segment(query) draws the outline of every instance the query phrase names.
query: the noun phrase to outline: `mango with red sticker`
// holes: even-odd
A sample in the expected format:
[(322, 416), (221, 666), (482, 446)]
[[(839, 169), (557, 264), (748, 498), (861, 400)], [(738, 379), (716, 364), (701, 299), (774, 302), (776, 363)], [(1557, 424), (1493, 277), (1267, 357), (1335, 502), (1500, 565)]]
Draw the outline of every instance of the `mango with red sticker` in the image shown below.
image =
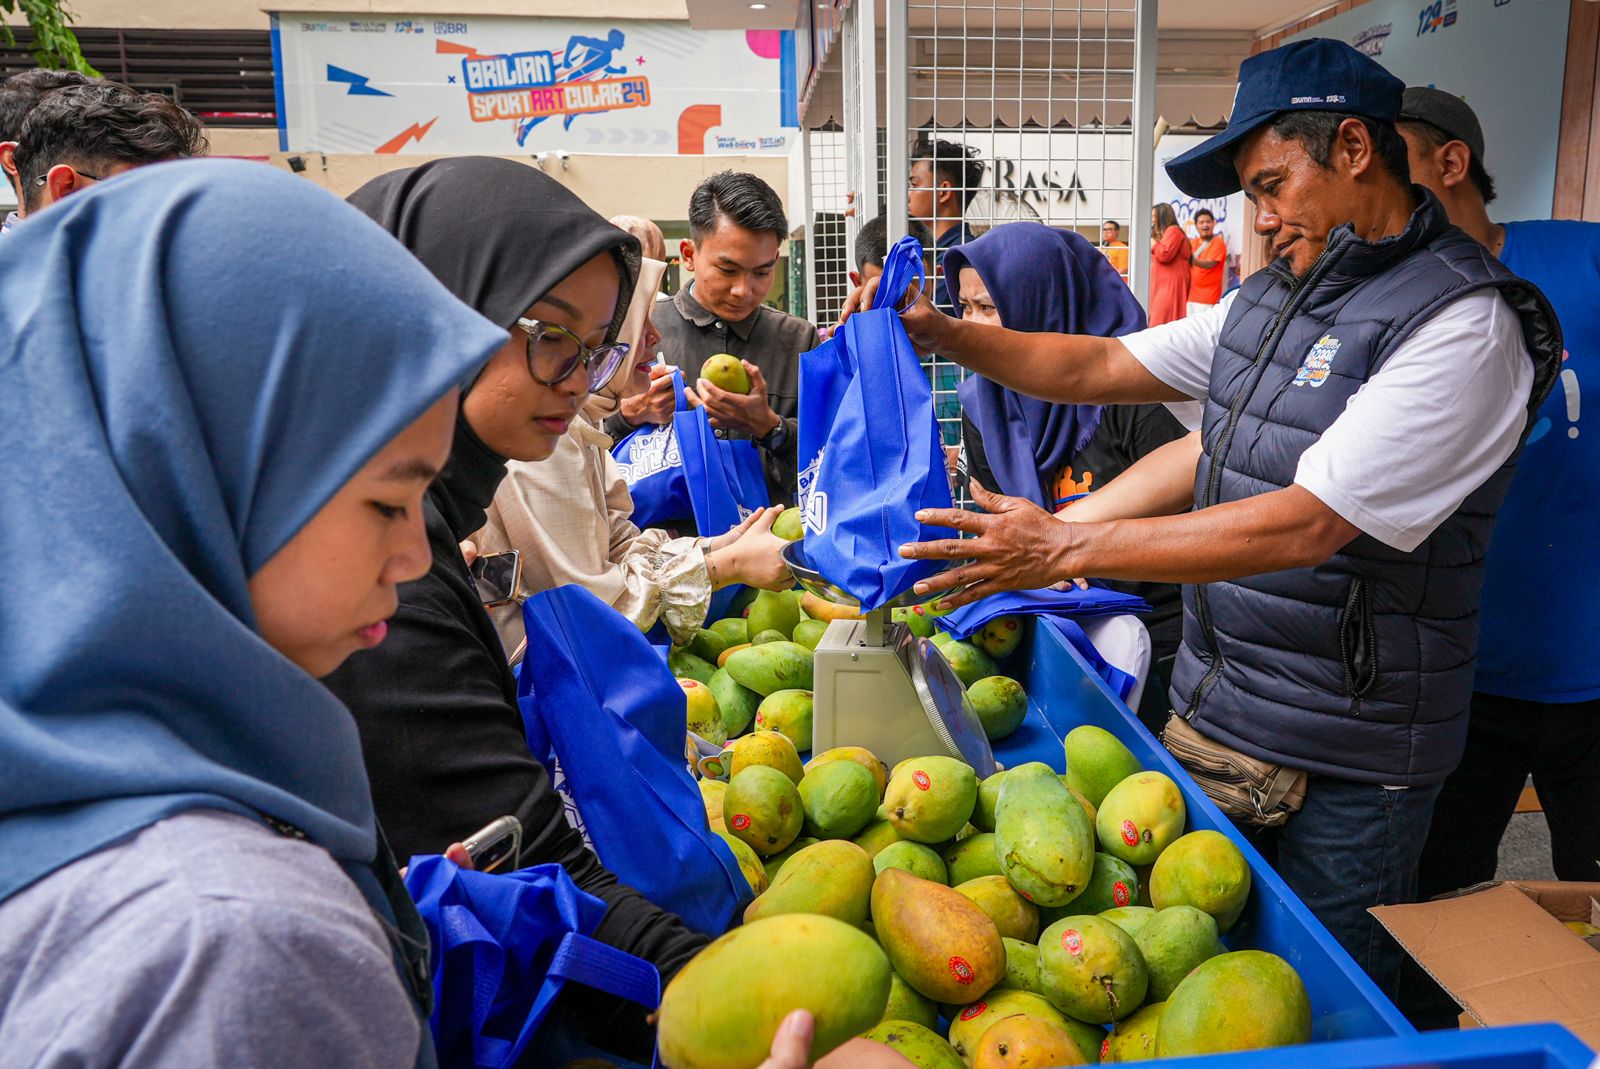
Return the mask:
[(1149, 976), (1141, 953), (1133, 939), (1115, 923), (1095, 916), (1084, 915), (1064, 918), (1047, 928), (1039, 939), (1041, 979), (1047, 998), (1067, 1015), (1089, 1023), (1108, 1023), (1130, 1016), (1145, 1000)]
[(755, 765), (737, 772), (732, 778), (724, 795), (724, 819), (729, 832), (752, 848), (759, 855), (768, 856), (782, 852), (799, 836), (804, 821), (804, 811), (796, 785), (784, 773), (765, 765)]
[(1137, 866), (1152, 864), (1163, 851), (1183, 834), (1186, 818), (1186, 805), (1178, 786), (1162, 772), (1147, 771), (1130, 775), (1112, 788), (1099, 805), (1097, 816), (1097, 832), (1103, 850), (1131, 865)]
[(924, 843), (941, 843), (952, 838), (967, 824), (975, 807), (977, 795), (977, 779), (973, 768), (964, 761), (944, 756), (931, 756), (902, 762), (892, 775), (885, 793), (883, 809), (889, 822), (904, 839)]
[(1006, 957), (1001, 935), (993, 920), (975, 902), (945, 886), (920, 879), (898, 868), (886, 868), (878, 874), (871, 893), (871, 910), (876, 933), (895, 970), (919, 993), (938, 1002), (963, 1004), (981, 997), (1004, 977)]
[[(958, 1054), (970, 1064), (983, 1034), (1002, 1019), (1019, 1014), (1046, 1020), (1063, 1027), (1070, 1027), (1068, 1019), (1043, 996), (1022, 990), (996, 989), (991, 993), (951, 1014), (949, 1041)], [(1097, 1034), (1092, 1040), (1093, 1049), (1098, 1047), (1099, 1038)], [(1074, 1032), (1081, 1045), (1083, 1038)]]
[(992, 621), (979, 630), (973, 637), (975, 644), (992, 658), (1001, 659), (1009, 657), (1018, 647), (1024, 636), (1023, 618), (1015, 615), (1001, 617)]

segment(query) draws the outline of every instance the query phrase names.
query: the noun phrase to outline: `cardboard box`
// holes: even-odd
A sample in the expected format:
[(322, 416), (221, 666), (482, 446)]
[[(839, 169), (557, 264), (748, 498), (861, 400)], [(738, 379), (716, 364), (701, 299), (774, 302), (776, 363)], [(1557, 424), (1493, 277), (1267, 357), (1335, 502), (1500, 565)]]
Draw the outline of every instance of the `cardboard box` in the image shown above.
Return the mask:
[(1600, 884), (1529, 881), (1484, 884), (1423, 903), (1373, 908), (1371, 912), (1424, 969), (1462, 1006), (1470, 1020), (1485, 1026), (1554, 1021), (1566, 1026), (1589, 1046), (1600, 1049), (1600, 945), (1600, 937), (1587, 941), (1563, 925), (1566, 920), (1600, 924)]

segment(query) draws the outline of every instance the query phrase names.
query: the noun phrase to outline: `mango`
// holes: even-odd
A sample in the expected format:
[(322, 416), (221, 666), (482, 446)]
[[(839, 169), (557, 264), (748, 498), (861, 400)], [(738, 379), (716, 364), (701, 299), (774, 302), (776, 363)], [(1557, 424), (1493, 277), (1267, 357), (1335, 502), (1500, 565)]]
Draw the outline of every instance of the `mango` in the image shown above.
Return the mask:
[(1247, 950), (1222, 954), (1205, 961), (1181, 981), (1167, 1001), (1157, 1036), (1157, 1057), (1166, 1058), (1260, 1049), (1310, 1042), (1312, 1032), (1311, 1004), (1304, 985), (1295, 970), (1283, 959), (1265, 951)]
[[(804, 827), (807, 833), (823, 839), (848, 839), (859, 833), (872, 820), (878, 804), (877, 782), (870, 771), (862, 765), (852, 761), (833, 761), (814, 767), (803, 776), (798, 788), (805, 815)], [(862, 849), (850, 844), (857, 852)]]
[(793, 601), (800, 613), (800, 621), (812, 618), (806, 607), (806, 597), (808, 592), (797, 586), (784, 592)]
[(708, 824), (714, 830), (726, 830), (723, 813), (724, 796), (727, 788), (727, 783), (719, 780), (701, 779), (698, 784)]
[(767, 890), (747, 906), (744, 916), (745, 924), (766, 917), (792, 913), (814, 913), (833, 917), (856, 927), (867, 920), (870, 893), (876, 875), (871, 861), (860, 848), (846, 841), (831, 840), (816, 843), (797, 852), (784, 864)]
[(687, 730), (715, 745), (719, 746), (726, 742), (727, 733), (720, 708), (709, 686), (692, 679), (678, 679), (679, 684), (685, 694)]
[(891, 975), (891, 990), (883, 1017), (883, 1021), (908, 1021), (932, 1029), (937, 1027), (939, 1014), (937, 1005), (915, 990), (896, 972)]
[(729, 832), (746, 843), (759, 855), (768, 856), (782, 852), (798, 837), (805, 817), (796, 786), (782, 771), (762, 765), (755, 765), (737, 772), (732, 777), (724, 797), (724, 819)]
[(700, 377), (727, 392), (744, 395), (751, 391), (751, 381), (747, 371), (738, 357), (725, 353), (720, 353), (707, 358), (701, 368)]
[(893, 622), (904, 623), (913, 636), (920, 638), (932, 638), (936, 629), (933, 619), (924, 611), (922, 605), (891, 610)]
[(793, 634), (792, 639), (796, 644), (814, 652), (824, 637), (828, 627), (828, 622), (824, 620), (810, 619), (805, 619), (796, 624)]
[(887, 1019), (865, 1033), (862, 1038), (883, 1044), (896, 1051), (919, 1069), (963, 1069), (964, 1063), (947, 1042), (929, 1027), (917, 1022), (895, 1019)]
[(1114, 923), (1093, 915), (1067, 917), (1049, 926), (1039, 938), (1041, 977), (1047, 998), (1065, 1013), (1083, 1022), (1105, 1024), (1132, 1014), (1144, 1000), (1148, 986), (1147, 969), (1135, 941)]
[(780, 631), (774, 630), (765, 630), (754, 635), (751, 640), (751, 645), (757, 646), (773, 642), (787, 641), (789, 637)]
[(1585, 921), (1562, 921), (1563, 925), (1581, 937), (1587, 939), (1600, 935), (1600, 927)]
[(1039, 963), (1039, 947), (1034, 943), (1002, 936), (1006, 954), (1006, 970), (1000, 986), (1006, 988), (1027, 991), (1042, 995), (1043, 991)]
[(803, 538), (804, 534), (802, 515), (801, 510), (797, 508), (787, 508), (777, 516), (772, 525), (771, 530), (774, 535), (787, 541), (797, 541)]
[(1093, 834), (1081, 807), (1047, 764), (1032, 762), (1008, 771), (996, 810), (996, 849), (1002, 872), (1025, 898), (1039, 906), (1063, 906), (1079, 894), (1091, 877), (1094, 864)]
[(867, 748), (856, 746), (845, 746), (827, 750), (815, 755), (805, 764), (805, 769), (808, 773), (823, 765), (837, 761), (851, 761), (859, 764), (873, 775), (880, 804), (888, 781), (888, 767)]
[(944, 864), (937, 853), (924, 844), (908, 841), (897, 841), (885, 845), (872, 858), (875, 869), (880, 875), (885, 869), (893, 868), (905, 871), (923, 880), (943, 884), (948, 883), (948, 875)]
[[(983, 998), (952, 1012), (950, 1016), (949, 1040), (953, 1048), (970, 1064), (975, 1055), (982, 1036), (991, 1027), (1006, 1017), (1021, 1014), (1045, 1020), (1073, 1031), (1068, 1018), (1042, 996), (1022, 990), (994, 989)], [(1098, 1052), (1101, 1037), (1097, 1034), (1090, 1038), (1086, 1032), (1079, 1040), (1081, 1046), (1088, 1041), (1091, 1050)], [(1099, 1033), (1099, 1029), (1083, 1024), (1083, 1029)]]
[(1037, 939), (1039, 931), (1039, 911), (1015, 890), (1002, 874), (979, 877), (954, 886), (955, 890), (978, 904), (991, 918), (1002, 936), (1032, 942)]
[(717, 632), (701, 627), (685, 648), (690, 653), (714, 664), (730, 643)]
[(793, 642), (776, 641), (753, 646), (730, 655), (725, 666), (735, 681), (765, 697), (780, 690), (791, 689), (811, 689), (813, 681), (813, 655), (811, 651)]
[(683, 649), (675, 647), (669, 651), (668, 666), (673, 675), (680, 679), (691, 679), (707, 685), (717, 669), (713, 664)]
[(1148, 906), (1131, 905), (1102, 911), (1099, 916), (1104, 919), (1116, 924), (1131, 936), (1136, 937), (1139, 931), (1154, 917), (1156, 910)]
[(1158, 910), (1133, 938), (1146, 962), (1149, 979), (1147, 998), (1151, 1001), (1165, 1001), (1184, 977), (1202, 962), (1225, 952), (1219, 938), (1217, 923), (1211, 915), (1192, 906), (1178, 905)]
[(1165, 1002), (1149, 1003), (1124, 1020), (1116, 1024), (1112, 1032), (1106, 1039), (1102, 1048), (1101, 1061), (1107, 1063), (1155, 1060), (1160, 1021), (1165, 1008)]
[(1009, 657), (1019, 646), (1024, 635), (1024, 621), (1022, 617), (1012, 615), (1000, 617), (988, 623), (969, 639), (992, 658), (1001, 659)]
[(1082, 793), (1097, 809), (1112, 789), (1126, 778), (1142, 770), (1142, 766), (1127, 747), (1110, 732), (1094, 725), (1081, 725), (1068, 733), (1064, 741), (1067, 784)]
[(993, 833), (981, 832), (959, 840), (942, 850), (942, 856), (947, 868), (951, 885), (956, 886), (982, 876), (1003, 875), (995, 850), (995, 837)]
[(1186, 806), (1179, 788), (1169, 777), (1159, 772), (1142, 772), (1128, 777), (1111, 789), (1099, 805), (1097, 831), (1103, 850), (1134, 866), (1152, 864), (1160, 854), (1183, 833), (1186, 817)]
[(717, 939), (684, 966), (666, 988), (659, 1010), (658, 1045), (662, 1062), (673, 1069), (751, 1069), (765, 1060), (782, 1018), (797, 1008), (809, 1009), (817, 1022), (809, 1056), (816, 1059), (873, 1026), (881, 1017), (890, 990), (891, 972), (887, 957), (866, 933), (833, 918), (810, 914), (786, 914), (746, 924)]
[(745, 618), (758, 593), (760, 592), (759, 588), (746, 586), (740, 589), (729, 606), (728, 616), (732, 617)]
[(747, 641), (736, 645), (732, 645), (726, 648), (722, 654), (717, 658), (717, 668), (720, 670), (725, 668), (728, 661), (732, 655), (742, 650), (748, 649), (752, 644)]
[(858, 609), (826, 601), (809, 592), (804, 592), (800, 597), (800, 607), (807, 617), (823, 622), (830, 622), (838, 620), (861, 620), (865, 618)]
[(1082, 807), (1089, 819), (1092, 828), (1095, 824), (1097, 819), (1097, 807), (1089, 801), (1087, 797), (1067, 783), (1067, 778), (1064, 774), (1059, 777)]
[(929, 638), (933, 645), (942, 651), (949, 645), (957, 641), (954, 636), (940, 629), (935, 631)]
[(728, 844), (734, 855), (742, 873), (749, 884), (753, 895), (759, 895), (767, 889), (768, 880), (760, 858), (746, 843), (724, 830), (715, 830), (717, 834)]
[(707, 685), (719, 708), (726, 738), (735, 738), (747, 731), (753, 722), (757, 708), (762, 700), (760, 696), (735, 682), (724, 668), (718, 668)]
[(951, 838), (967, 824), (975, 806), (977, 794), (977, 779), (973, 768), (963, 761), (943, 756), (929, 756), (902, 763), (891, 777), (884, 799), (888, 819), (905, 839), (925, 843), (939, 843)]
[(793, 783), (798, 784), (803, 777), (803, 768), (793, 742), (779, 732), (759, 731), (734, 740), (732, 747), (729, 771), (730, 779), (744, 769), (755, 766), (765, 766), (774, 768), (784, 773)]
[(708, 625), (708, 629), (719, 635), (724, 641), (725, 647), (748, 643), (750, 636), (747, 620), (742, 617), (733, 616), (720, 619)]
[(1067, 907), (1078, 913), (1100, 914), (1112, 909), (1133, 905), (1138, 898), (1140, 885), (1137, 875), (1133, 868), (1114, 856), (1098, 851), (1094, 856), (1094, 870), (1085, 888)]
[(776, 691), (764, 698), (758, 707), (755, 718), (755, 728), (761, 731), (776, 731), (791, 739), (798, 751), (810, 751), (812, 744), (812, 734), (814, 699), (811, 690), (792, 689)]
[(893, 843), (903, 841), (899, 833), (887, 820), (876, 818), (852, 840), (864, 849), (872, 857), (876, 858), (877, 854)]
[(997, 666), (985, 653), (967, 641), (957, 640), (945, 644), (941, 651), (952, 669), (964, 687), (971, 687), (982, 678), (998, 674)]
[(1073, 1036), (1065, 1028), (1043, 1019), (1018, 1014), (1002, 1018), (981, 1036), (973, 1062), (973, 1069), (1049, 1069), (1087, 1064)]
[(964, 1003), (983, 995), (1003, 978), (1006, 958), (1001, 937), (992, 919), (973, 901), (943, 885), (918, 878), (898, 868), (884, 868), (878, 875), (871, 894), (872, 918), (881, 943), (895, 969), (916, 991), (938, 1002)]
[(1006, 772), (1002, 770), (994, 773), (982, 780), (979, 786), (978, 795), (971, 822), (980, 831), (993, 832), (995, 827), (995, 811)]
[(785, 863), (796, 854), (808, 846), (815, 845), (820, 840), (803, 835), (794, 840), (784, 851), (761, 860), (767, 877), (767, 882), (769, 889)]
[(799, 604), (785, 592), (761, 590), (757, 595), (747, 615), (748, 626), (752, 637), (769, 630), (779, 632), (783, 639), (789, 639), (800, 618)]
[(1158, 909), (1176, 905), (1194, 906), (1213, 916), (1220, 931), (1227, 932), (1241, 915), (1248, 900), (1252, 879), (1250, 868), (1240, 850), (1225, 834), (1212, 830), (1200, 830), (1178, 837), (1156, 860), (1150, 879), (1151, 903)]
[(983, 726), (985, 733), (991, 742), (1003, 740), (1011, 735), (1023, 724), (1028, 708), (1027, 694), (1019, 682), (1009, 677), (996, 675), (981, 678), (968, 689), (968, 696)]

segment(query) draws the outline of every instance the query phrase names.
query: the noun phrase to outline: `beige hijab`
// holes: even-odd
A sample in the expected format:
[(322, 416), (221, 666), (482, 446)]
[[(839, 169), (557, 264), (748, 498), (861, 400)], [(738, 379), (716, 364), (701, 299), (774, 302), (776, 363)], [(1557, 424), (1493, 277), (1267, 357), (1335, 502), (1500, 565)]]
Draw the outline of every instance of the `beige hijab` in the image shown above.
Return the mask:
[(638, 281), (618, 334), (618, 340), (630, 344), (630, 351), (610, 380), (591, 393), (583, 409), (584, 414), (597, 425), (620, 409), (621, 391), (627, 389), (638, 363), (654, 359), (654, 354), (641, 352), (646, 318), (655, 301), (667, 265), (659, 260), (644, 258), (640, 261)]

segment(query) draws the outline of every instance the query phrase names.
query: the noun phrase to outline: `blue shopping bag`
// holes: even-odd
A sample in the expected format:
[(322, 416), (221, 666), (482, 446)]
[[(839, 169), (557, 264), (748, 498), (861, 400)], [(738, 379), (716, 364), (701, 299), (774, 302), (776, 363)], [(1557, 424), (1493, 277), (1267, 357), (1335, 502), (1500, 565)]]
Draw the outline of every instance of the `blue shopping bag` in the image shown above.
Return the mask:
[(958, 639), (964, 639), (999, 617), (1011, 615), (1051, 616), (1061, 618), (1088, 618), (1105, 615), (1150, 612), (1150, 606), (1139, 596), (1095, 586), (1085, 590), (1074, 586), (1067, 590), (1042, 589), (1001, 592), (987, 596), (934, 619), (936, 626)]
[(605, 902), (578, 889), (560, 865), (548, 864), (504, 874), (485, 874), (462, 869), (438, 855), (412, 858), (404, 879), (430, 936), (436, 1009), (430, 1021), (440, 1065), (446, 1069), (494, 1069), (515, 1064), (546, 1019), (553, 1002), (568, 982), (579, 983), (654, 1008), (660, 1003), (660, 978), (653, 964), (591, 939), (606, 911)]
[(725, 931), (751, 890), (728, 846), (708, 826), (700, 791), (687, 769), (686, 695), (662, 659), (636, 627), (586, 589), (569, 585), (532, 596), (522, 606), (528, 644), (518, 683), (518, 698), (530, 750), (549, 770), (602, 863), (621, 880), (698, 931), (715, 937)]
[(857, 598), (864, 611), (877, 608), (943, 568), (945, 562), (904, 560), (898, 553), (902, 544), (946, 538), (948, 530), (922, 524), (914, 518), (920, 508), (951, 508), (951, 496), (930, 384), (896, 312), (899, 297), (914, 282), (924, 284), (922, 250), (915, 238), (903, 238), (887, 256), (878, 293), (881, 307), (853, 315), (830, 340), (801, 357), (798, 495), (804, 519), (806, 556), (822, 575)]

